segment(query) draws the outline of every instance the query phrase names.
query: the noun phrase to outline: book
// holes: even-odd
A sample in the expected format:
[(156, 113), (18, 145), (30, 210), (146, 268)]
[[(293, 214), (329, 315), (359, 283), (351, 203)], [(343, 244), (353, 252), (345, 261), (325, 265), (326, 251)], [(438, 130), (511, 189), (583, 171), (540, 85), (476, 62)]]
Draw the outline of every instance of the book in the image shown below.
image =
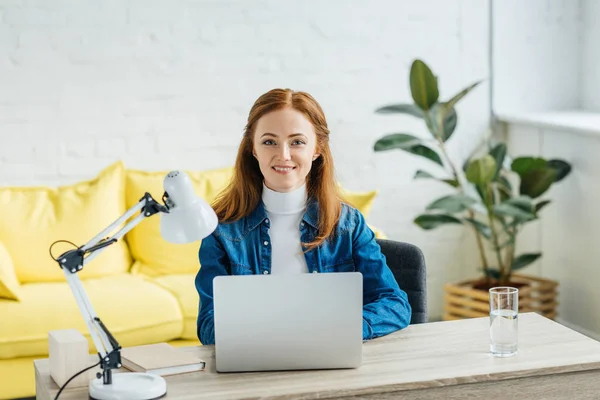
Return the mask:
[(206, 364), (203, 360), (191, 353), (177, 348), (167, 343), (152, 344), (129, 347), (121, 349), (121, 361), (123, 366), (129, 370), (135, 372), (143, 372), (152, 373), (163, 376), (204, 370)]

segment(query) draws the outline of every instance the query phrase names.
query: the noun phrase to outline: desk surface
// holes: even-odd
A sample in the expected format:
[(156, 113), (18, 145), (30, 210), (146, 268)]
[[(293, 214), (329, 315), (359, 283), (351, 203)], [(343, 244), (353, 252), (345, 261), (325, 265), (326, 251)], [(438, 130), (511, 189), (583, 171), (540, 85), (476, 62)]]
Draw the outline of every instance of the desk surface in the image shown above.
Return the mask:
[[(483, 318), (438, 322), (410, 326), (403, 330), (365, 343), (363, 349), (363, 364), (359, 369), (241, 373), (219, 373), (215, 371), (214, 346), (192, 347), (185, 349), (201, 356), (208, 363), (205, 371), (165, 377), (168, 385), (168, 398), (183, 399), (281, 399), (317, 399), (379, 394), (376, 398), (382, 398), (384, 393), (421, 389), (439, 389), (465, 384), (493, 382), (502, 380), (553, 375), (550, 382), (555, 380), (556, 374), (585, 373), (586, 382), (600, 376), (600, 343), (533, 312), (519, 315), (519, 353), (511, 358), (494, 358), (489, 352), (489, 318)], [(54, 398), (58, 388), (49, 376), (48, 360), (34, 360), (38, 400)], [(87, 387), (62, 391), (61, 400), (87, 398)], [(566, 382), (575, 380), (570, 378)]]

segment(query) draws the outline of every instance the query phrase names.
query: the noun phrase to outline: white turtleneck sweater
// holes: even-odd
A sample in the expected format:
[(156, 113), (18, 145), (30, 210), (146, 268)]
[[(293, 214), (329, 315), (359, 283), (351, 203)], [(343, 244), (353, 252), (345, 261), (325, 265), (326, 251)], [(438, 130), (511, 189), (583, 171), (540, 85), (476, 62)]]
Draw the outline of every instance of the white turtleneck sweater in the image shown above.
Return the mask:
[(271, 269), (271, 274), (294, 274), (307, 273), (308, 269), (301, 245), (300, 228), (300, 223), (305, 212), (307, 195), (305, 185), (291, 192), (282, 193), (271, 190), (263, 184), (262, 198), (270, 223), (269, 232), (272, 250)]

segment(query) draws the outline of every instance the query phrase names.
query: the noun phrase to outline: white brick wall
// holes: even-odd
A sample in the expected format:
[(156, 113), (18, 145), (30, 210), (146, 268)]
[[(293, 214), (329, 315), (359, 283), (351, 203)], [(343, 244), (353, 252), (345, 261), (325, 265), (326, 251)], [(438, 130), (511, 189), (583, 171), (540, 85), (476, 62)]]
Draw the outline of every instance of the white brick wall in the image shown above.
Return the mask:
[[(467, 232), (459, 228), (446, 228), (433, 232), (422, 232), (410, 222), (428, 202), (446, 190), (437, 183), (411, 180), (416, 168), (424, 167), (435, 173), (435, 167), (400, 152), (374, 154), (372, 143), (383, 134), (394, 132), (426, 133), (421, 123), (405, 116), (378, 116), (372, 111), (380, 105), (409, 100), (408, 71), (412, 58), (421, 57), (439, 73), (442, 97), (449, 97), (474, 80), (488, 78), (488, 2), (479, 0), (370, 0), (347, 2), (341, 0), (247, 1), (205, 0), (193, 1), (125, 0), (89, 1), (2, 0), (0, 6), (0, 185), (64, 184), (91, 177), (111, 162), (121, 158), (130, 168), (159, 169), (205, 169), (232, 165), (249, 107), (260, 94), (274, 87), (289, 87), (310, 92), (320, 101), (328, 117), (339, 179), (348, 189), (381, 191), (369, 221), (386, 231), (391, 238), (413, 242), (423, 249), (428, 261), (430, 313), (434, 318), (441, 315), (441, 286), (445, 281), (460, 278), (472, 267)], [(467, 154), (475, 138), (486, 129), (489, 111), (487, 82), (459, 105), (460, 125), (450, 146), (453, 156)]]
[(497, 113), (507, 115), (544, 111), (571, 110), (578, 109), (600, 112), (600, 74), (597, 69), (600, 62), (600, 47), (597, 42), (600, 32), (600, 27), (596, 22), (600, 17), (600, 2), (596, 0), (530, 0), (525, 2), (517, 0), (493, 1), (494, 19), (494, 62), (493, 66), (494, 82), (494, 108)]
[(580, 61), (581, 56), (580, 35), (580, 2), (571, 0), (495, 0), (493, 4), (494, 21), (493, 36), (494, 111), (503, 114), (510, 114), (552, 110), (575, 109), (580, 106)]
[(597, 40), (600, 36), (600, 25), (596, 24), (600, 17), (600, 3), (596, 0), (580, 0), (582, 13), (582, 34), (582, 59), (580, 79), (582, 94), (582, 108), (592, 111), (600, 112), (600, 74), (598, 67), (600, 64), (600, 47)]

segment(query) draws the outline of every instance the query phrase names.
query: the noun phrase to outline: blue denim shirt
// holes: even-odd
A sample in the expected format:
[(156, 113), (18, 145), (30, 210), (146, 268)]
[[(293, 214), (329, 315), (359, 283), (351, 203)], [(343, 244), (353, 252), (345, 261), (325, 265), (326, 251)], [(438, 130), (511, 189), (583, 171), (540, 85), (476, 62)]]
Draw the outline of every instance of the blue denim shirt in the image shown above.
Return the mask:
[[(376, 241), (372, 230), (368, 227), (362, 214), (354, 208), (344, 204), (335, 234), (320, 246), (305, 253), (305, 257), (309, 272), (314, 273), (347, 272), (354, 271), (362, 272), (363, 278), (363, 339), (367, 340), (384, 335), (406, 327), (410, 322), (412, 310), (408, 302), (406, 293), (400, 289)], [(269, 221), (262, 201), (257, 208), (247, 217), (231, 223), (220, 223), (215, 231), (203, 240), (200, 247), (199, 256), (201, 267), (194, 281), (200, 298), (199, 313), (197, 323), (197, 336), (203, 344), (215, 344), (213, 308), (213, 280), (216, 276), (231, 275), (269, 274), (271, 270), (271, 250), (269, 232)], [(301, 240), (306, 243), (312, 241), (317, 234), (318, 204), (314, 201), (309, 201), (306, 211), (300, 223)]]

